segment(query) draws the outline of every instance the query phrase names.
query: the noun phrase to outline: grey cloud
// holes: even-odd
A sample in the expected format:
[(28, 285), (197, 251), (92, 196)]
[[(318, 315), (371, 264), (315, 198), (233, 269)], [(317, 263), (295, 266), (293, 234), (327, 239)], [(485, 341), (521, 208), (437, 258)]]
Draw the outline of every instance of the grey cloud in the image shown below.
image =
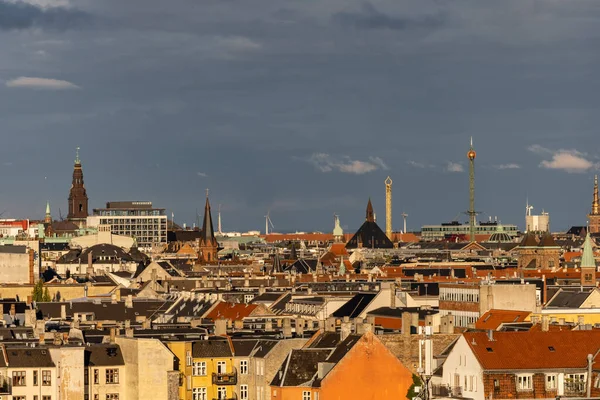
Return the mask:
[(36, 28), (60, 31), (82, 27), (93, 22), (93, 17), (89, 14), (78, 9), (63, 7), (42, 7), (38, 5), (30, 4), (21, 1), (11, 2), (0, 0), (0, 30), (9, 31)]
[(347, 11), (339, 12), (333, 15), (333, 20), (343, 26), (362, 29), (377, 29), (404, 30), (414, 28), (433, 28), (442, 25), (443, 21), (441, 17), (431, 15), (415, 17), (408, 17), (392, 16), (384, 13), (375, 8), (372, 3), (364, 2), (359, 12), (349, 12)]

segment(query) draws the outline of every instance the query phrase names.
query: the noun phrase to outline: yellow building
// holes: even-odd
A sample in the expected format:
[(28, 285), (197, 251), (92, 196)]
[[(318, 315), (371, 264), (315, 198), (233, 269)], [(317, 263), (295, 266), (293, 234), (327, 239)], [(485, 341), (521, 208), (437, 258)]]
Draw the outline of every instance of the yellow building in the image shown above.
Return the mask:
[(589, 324), (594, 325), (600, 323), (600, 290), (597, 288), (577, 288), (573, 289), (561, 289), (551, 298), (540, 312), (530, 314), (526, 320), (539, 323), (544, 318), (551, 324), (568, 324), (585, 325)]
[(179, 386), (179, 400), (192, 400), (192, 341), (177, 341), (175, 342), (168, 342), (166, 343), (168, 347), (179, 360), (179, 364), (178, 368), (180, 373)]
[(235, 392), (237, 380), (237, 372), (235, 368), (233, 358), (234, 354), (232, 344), (229, 339), (215, 337), (208, 340), (189, 342), (169, 342), (168, 345), (171, 350), (179, 359), (180, 383), (179, 392), (180, 400), (210, 400), (214, 399), (225, 400), (238, 398)]

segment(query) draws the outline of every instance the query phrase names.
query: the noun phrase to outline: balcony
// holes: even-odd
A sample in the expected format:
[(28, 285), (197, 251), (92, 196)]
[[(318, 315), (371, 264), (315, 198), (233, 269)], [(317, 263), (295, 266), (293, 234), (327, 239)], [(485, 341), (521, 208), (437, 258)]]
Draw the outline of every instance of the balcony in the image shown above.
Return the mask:
[(432, 396), (437, 397), (443, 397), (458, 398), (462, 396), (462, 387), (456, 386), (457, 387), (446, 385), (432, 385), (431, 392)]
[(12, 388), (10, 380), (6, 379), (0, 379), (0, 395), (11, 395), (12, 393)]
[(236, 385), (237, 383), (237, 372), (235, 368), (234, 368), (233, 372), (227, 373), (213, 373), (212, 376), (212, 383), (216, 385)]
[(567, 381), (564, 385), (564, 394), (567, 396), (578, 396), (583, 394), (586, 393), (586, 389), (587, 389), (585, 381), (573, 381), (569, 382)]
[(231, 395), (223, 397), (218, 397), (211, 399), (214, 400), (238, 400), (237, 394), (236, 393), (232, 393)]

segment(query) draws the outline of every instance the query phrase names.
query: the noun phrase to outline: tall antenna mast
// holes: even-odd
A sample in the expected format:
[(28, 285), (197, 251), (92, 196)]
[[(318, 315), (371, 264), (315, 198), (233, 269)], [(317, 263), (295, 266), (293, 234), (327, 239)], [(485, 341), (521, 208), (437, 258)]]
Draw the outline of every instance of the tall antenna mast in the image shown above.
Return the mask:
[(469, 206), (469, 210), (467, 213), (469, 217), (469, 223), (470, 241), (473, 242), (475, 241), (475, 229), (476, 217), (477, 213), (475, 210), (475, 166), (474, 164), (476, 156), (476, 153), (473, 148), (473, 141), (471, 136), (470, 148), (467, 154), (470, 163), (469, 166), (469, 198), (470, 202)]

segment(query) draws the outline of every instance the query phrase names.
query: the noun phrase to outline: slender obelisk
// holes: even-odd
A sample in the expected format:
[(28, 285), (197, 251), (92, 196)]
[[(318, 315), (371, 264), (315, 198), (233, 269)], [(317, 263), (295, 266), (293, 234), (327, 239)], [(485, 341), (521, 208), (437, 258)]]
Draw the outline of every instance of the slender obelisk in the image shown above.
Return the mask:
[(393, 241), (392, 234), (392, 179), (388, 176), (385, 181), (386, 191), (386, 235), (390, 241)]

